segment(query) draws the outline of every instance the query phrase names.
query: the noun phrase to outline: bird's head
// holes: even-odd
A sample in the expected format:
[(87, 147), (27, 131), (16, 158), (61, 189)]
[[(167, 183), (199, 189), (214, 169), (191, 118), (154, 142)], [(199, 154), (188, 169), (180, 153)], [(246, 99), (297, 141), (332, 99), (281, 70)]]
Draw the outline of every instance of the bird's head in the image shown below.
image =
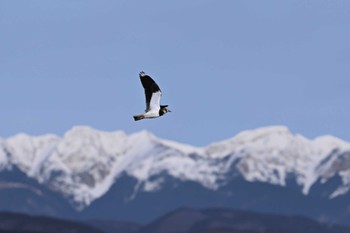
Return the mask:
[(161, 105), (161, 109), (162, 115), (168, 112), (172, 112), (171, 111), (168, 107), (168, 105)]

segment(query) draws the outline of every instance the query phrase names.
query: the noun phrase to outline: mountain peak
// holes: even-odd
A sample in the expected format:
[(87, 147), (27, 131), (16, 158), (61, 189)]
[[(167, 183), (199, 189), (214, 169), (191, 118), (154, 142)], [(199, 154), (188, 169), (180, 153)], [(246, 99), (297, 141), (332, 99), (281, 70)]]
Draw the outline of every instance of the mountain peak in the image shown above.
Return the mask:
[(146, 140), (144, 141), (154, 140), (158, 140), (158, 138), (152, 133), (146, 130), (142, 130), (142, 131), (137, 132), (130, 135), (130, 137), (136, 140), (142, 140), (140, 141)]
[(284, 126), (280, 126), (276, 125), (278, 126), (270, 126), (262, 127), (250, 130), (246, 130), (241, 132), (234, 137), (244, 137), (242, 138), (249, 137), (258, 137), (271, 134), (291, 134), (291, 133), (288, 127)]

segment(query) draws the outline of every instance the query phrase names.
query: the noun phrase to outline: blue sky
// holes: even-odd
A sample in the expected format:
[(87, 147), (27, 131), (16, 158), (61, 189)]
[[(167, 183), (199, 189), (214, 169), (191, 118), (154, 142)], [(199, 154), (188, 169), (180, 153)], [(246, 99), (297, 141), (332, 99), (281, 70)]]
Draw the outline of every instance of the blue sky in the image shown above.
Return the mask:
[[(53, 1), (41, 0), (0, 0), (0, 107), (0, 137), (8, 137), (21, 132), (36, 135), (51, 133), (61, 135), (75, 125), (87, 125), (97, 129), (109, 131), (122, 130), (128, 133), (147, 130), (160, 137), (200, 146), (231, 137), (243, 130), (272, 125), (286, 125), (294, 132), (312, 138), (320, 135), (331, 134), (349, 141), (350, 104), (350, 1), (306, 0), (237, 1), (227, 0), (183, 0), (175, 1), (153, 0), (148, 1), (134, 0), (107, 1), (87, 0)], [(160, 119), (134, 122), (131, 115), (142, 113), (145, 107), (142, 87), (137, 74), (142, 70), (151, 75), (158, 83), (163, 91), (162, 104), (168, 104), (173, 111)]]

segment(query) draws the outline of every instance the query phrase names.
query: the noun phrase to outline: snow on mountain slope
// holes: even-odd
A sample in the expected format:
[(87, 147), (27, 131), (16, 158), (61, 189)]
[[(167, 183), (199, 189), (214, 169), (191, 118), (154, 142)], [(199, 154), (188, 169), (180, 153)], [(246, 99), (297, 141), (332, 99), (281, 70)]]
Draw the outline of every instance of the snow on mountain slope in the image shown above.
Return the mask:
[(225, 154), (237, 155), (241, 158), (237, 164), (237, 168), (247, 181), (256, 181), (267, 182), (279, 185), (285, 185), (286, 178), (287, 174), (292, 173), (296, 175), (297, 183), (303, 187), (303, 193), (307, 195), (312, 184), (318, 179), (315, 169), (320, 161), (330, 154), (336, 148), (349, 148), (349, 144), (335, 138), (327, 137), (318, 138), (312, 141), (307, 139), (300, 135), (294, 135), (285, 127), (270, 127), (255, 130), (242, 132), (230, 140), (209, 146), (208, 153), (212, 156), (222, 156)]
[(0, 138), (0, 172), (3, 168), (4, 170), (8, 164), (9, 164), (8, 159), (4, 150), (4, 148), (3, 143), (4, 143), (3, 139)]
[(51, 154), (48, 149), (55, 146), (59, 140), (58, 136), (52, 135), (48, 135), (37, 137), (33, 137), (23, 134), (19, 134), (15, 136), (6, 140), (4, 144), (6, 149), (7, 153), (10, 154), (9, 161), (14, 165), (15, 165), (29, 176), (34, 177), (43, 164), (48, 158)]
[(331, 195), (330, 198), (334, 198), (340, 195), (342, 195), (348, 192), (350, 188), (350, 150), (334, 149), (332, 153), (321, 162), (317, 168), (322, 183), (326, 182), (336, 174), (338, 174), (342, 181), (342, 185), (335, 190)]
[(266, 182), (276, 185), (285, 186), (289, 174), (295, 175), (297, 183), (301, 186), (303, 194), (307, 195), (312, 185), (319, 180), (326, 183), (332, 176), (339, 175), (344, 183), (334, 191), (330, 197), (331, 199), (348, 192), (350, 188), (350, 144), (339, 139), (329, 136), (325, 136), (310, 140), (300, 135), (294, 135), (286, 127), (280, 126), (262, 128), (243, 132), (230, 139), (201, 148), (161, 139), (146, 131), (128, 135), (121, 131), (113, 132), (101, 132), (88, 127), (79, 126), (72, 129), (65, 134), (63, 138), (53, 135), (47, 135), (36, 137), (20, 134), (10, 138), (0, 140), (0, 170), (10, 169), (14, 166), (29, 176), (34, 178), (51, 189), (59, 192), (68, 197), (78, 209), (82, 209), (107, 192), (116, 180), (124, 173), (136, 178), (139, 182), (134, 191), (155, 191), (162, 188), (164, 177), (160, 174), (167, 174), (180, 180), (197, 182), (209, 189), (219, 189), (233, 178), (229, 175), (237, 172), (250, 182)]

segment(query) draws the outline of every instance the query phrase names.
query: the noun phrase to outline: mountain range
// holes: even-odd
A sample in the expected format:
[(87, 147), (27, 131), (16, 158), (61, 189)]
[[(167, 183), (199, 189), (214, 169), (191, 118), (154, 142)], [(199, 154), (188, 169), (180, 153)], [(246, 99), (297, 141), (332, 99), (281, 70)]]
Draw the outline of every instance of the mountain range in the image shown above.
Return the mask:
[(205, 147), (197, 147), (159, 138), (147, 131), (143, 131), (129, 135), (121, 131), (111, 132), (103, 132), (84, 126), (77, 126), (68, 131), (63, 137), (50, 134), (36, 137), (24, 134), (19, 134), (9, 138), (0, 139), (0, 210), (81, 219), (118, 219), (141, 222), (148, 222), (174, 209), (184, 206), (199, 208), (223, 207), (283, 214), (294, 214), (308, 216), (323, 222), (332, 223), (350, 224), (350, 143), (329, 135), (318, 137), (312, 140), (291, 132), (286, 126), (274, 126), (245, 131), (227, 140), (213, 143)]

